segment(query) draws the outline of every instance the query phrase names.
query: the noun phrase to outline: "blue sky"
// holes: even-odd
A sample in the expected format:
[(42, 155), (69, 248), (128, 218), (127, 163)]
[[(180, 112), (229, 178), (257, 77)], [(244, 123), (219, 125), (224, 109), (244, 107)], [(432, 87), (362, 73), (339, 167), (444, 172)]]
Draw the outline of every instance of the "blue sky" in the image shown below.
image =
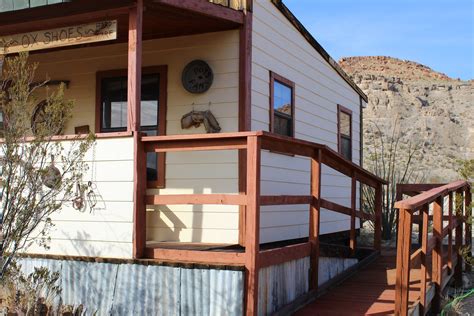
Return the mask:
[(347, 56), (385, 55), (414, 61), (424, 64), (453, 78), (474, 79), (474, 0), (335, 0), (284, 0), (285, 3), (334, 59)]

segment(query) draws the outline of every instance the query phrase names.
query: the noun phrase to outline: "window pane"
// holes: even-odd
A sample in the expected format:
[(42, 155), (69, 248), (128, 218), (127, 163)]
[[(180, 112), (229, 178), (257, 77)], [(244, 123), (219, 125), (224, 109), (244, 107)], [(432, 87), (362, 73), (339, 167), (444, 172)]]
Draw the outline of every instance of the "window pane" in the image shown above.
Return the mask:
[(126, 77), (116, 78), (104, 79), (102, 82), (102, 129), (125, 129), (127, 125), (127, 82)]
[(288, 118), (282, 115), (275, 114), (274, 117), (274, 133), (287, 136), (293, 136), (292, 133), (292, 122), (291, 118)]
[(154, 74), (152, 75), (144, 75), (142, 79), (142, 85), (141, 120), (141, 126), (157, 126), (158, 122), (159, 91), (159, 75)]
[(351, 145), (351, 138), (341, 137), (341, 154), (348, 160), (352, 160)]
[(291, 116), (292, 114), (292, 89), (289, 87), (280, 83), (276, 80), (274, 83), (274, 110), (288, 115)]
[(342, 112), (340, 112), (339, 120), (340, 118), (339, 126), (341, 135), (344, 135), (350, 137), (351, 135), (351, 116), (346, 113)]

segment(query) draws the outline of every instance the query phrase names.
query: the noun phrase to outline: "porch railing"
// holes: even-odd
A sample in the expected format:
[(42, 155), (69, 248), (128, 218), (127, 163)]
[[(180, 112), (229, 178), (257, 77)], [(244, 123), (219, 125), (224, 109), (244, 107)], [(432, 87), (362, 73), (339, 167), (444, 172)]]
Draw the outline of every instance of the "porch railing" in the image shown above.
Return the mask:
[[(435, 313), (439, 311), (441, 296), (443, 290), (453, 276), (458, 286), (462, 281), (462, 258), (460, 253), (463, 243), (469, 248), (468, 255), (470, 255), (472, 236), (471, 225), (468, 219), (471, 217), (472, 208), (471, 203), (472, 199), (470, 183), (463, 181), (459, 181), (444, 185), (402, 185), (397, 189), (400, 200), (404, 193), (411, 195), (423, 192), (410, 198), (396, 202), (395, 207), (399, 210), (397, 251), (395, 313), (399, 315), (408, 315), (409, 310), (410, 274), (416, 264), (420, 262), (420, 293), (419, 306), (420, 315), (426, 315), (430, 306)], [(420, 223), (420, 247), (412, 251), (412, 226), (414, 222)], [(443, 240), (448, 236), (447, 247), (447, 257), (444, 256)], [(432, 236), (429, 237), (429, 224), (432, 220)], [(431, 266), (426, 260), (431, 253), (432, 259)], [(448, 209), (445, 215), (444, 208), (446, 196)], [(455, 234), (455, 240), (453, 246), (453, 230)], [(463, 237), (463, 223), (465, 233)], [(449, 223), (444, 227), (444, 222)], [(429, 277), (432, 279), (427, 283)]]
[[(136, 198), (138, 202), (144, 200), (146, 205), (179, 205), (183, 204), (196, 205), (210, 204), (223, 205), (244, 205), (244, 213), (239, 228), (244, 234), (245, 253), (239, 253), (238, 251), (212, 252), (164, 249), (146, 249), (145, 241), (146, 237), (145, 205), (139, 206), (135, 222), (136, 255), (161, 260), (175, 260), (213, 264), (238, 264), (246, 267), (246, 313), (251, 316), (257, 313), (258, 275), (259, 269), (310, 256), (310, 275), (309, 286), (312, 291), (317, 291), (318, 281), (320, 222), (320, 209), (323, 208), (350, 216), (351, 220), (350, 235), (350, 247), (353, 252), (356, 247), (356, 218), (374, 221), (375, 232), (374, 249), (380, 250), (381, 242), (382, 187), (386, 182), (346, 159), (325, 145), (279, 136), (265, 132), (241, 132), (237, 133), (149, 137), (141, 137), (138, 150), (138, 172), (141, 183), (137, 184), (143, 189), (137, 191), (146, 195), (146, 177), (145, 170), (146, 153), (151, 152), (161, 153), (172, 152), (230, 150), (239, 150), (246, 154), (246, 193), (234, 194), (150, 195)], [(301, 195), (262, 196), (260, 192), (261, 150), (269, 150), (275, 153), (310, 157), (311, 169), (310, 195)], [(270, 250), (260, 250), (260, 206), (271, 205), (298, 205), (306, 204), (310, 205), (309, 224), (309, 238), (307, 242)], [(321, 198), (321, 169), (323, 164), (351, 178), (351, 208)], [(375, 188), (376, 208), (373, 215), (356, 210), (356, 189), (357, 181)]]

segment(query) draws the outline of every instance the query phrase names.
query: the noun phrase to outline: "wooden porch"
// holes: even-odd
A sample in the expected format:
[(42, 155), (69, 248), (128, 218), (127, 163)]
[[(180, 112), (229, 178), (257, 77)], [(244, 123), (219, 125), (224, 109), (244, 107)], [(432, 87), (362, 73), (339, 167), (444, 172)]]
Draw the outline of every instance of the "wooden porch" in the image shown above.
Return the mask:
[[(385, 182), (344, 158), (324, 145), (288, 138), (265, 132), (243, 132), (227, 134), (140, 137), (137, 151), (138, 161), (138, 191), (135, 219), (134, 247), (136, 258), (146, 258), (161, 261), (174, 261), (209, 265), (240, 266), (246, 269), (245, 301), (247, 315), (258, 314), (259, 270), (309, 257), (310, 263), (307, 294), (281, 309), (286, 312), (294, 312), (296, 308), (314, 300), (316, 301), (298, 313), (302, 314), (347, 315), (348, 309), (353, 310), (353, 315), (371, 314), (424, 315), (430, 309), (439, 311), (441, 294), (452, 278), (459, 284), (462, 271), (462, 259), (458, 253), (463, 245), (471, 245), (471, 227), (465, 223), (470, 214), (471, 188), (467, 182), (459, 181), (452, 184), (405, 189), (401, 188), (400, 197), (404, 194), (420, 194), (398, 202), (396, 206), (400, 211), (397, 249), (388, 252), (381, 249), (381, 229), (382, 187)], [(239, 176), (245, 178), (247, 188), (238, 194), (146, 195), (145, 169), (146, 153), (151, 152), (161, 153), (218, 150), (239, 150), (245, 154), (245, 165)], [(204, 205), (240, 205), (240, 245), (176, 243), (146, 244), (146, 205)], [(356, 218), (373, 221), (375, 229), (373, 246), (369, 256), (362, 258), (357, 265), (324, 285), (318, 284), (318, 266), (321, 255), (320, 244), (320, 216), (321, 208), (351, 216), (348, 251), (343, 256), (347, 258), (354, 257), (361, 248), (357, 246)], [(311, 194), (307, 196), (266, 196), (260, 194), (261, 150), (268, 150), (275, 153), (308, 157), (311, 165)], [(287, 244), (262, 245), (259, 241), (260, 227), (260, 207), (266, 205), (296, 205), (308, 205), (310, 209), (308, 230), (309, 239)], [(321, 198), (321, 165), (326, 165), (352, 179), (351, 208)], [(375, 188), (376, 209), (371, 215), (356, 209), (356, 190), (358, 182)], [(421, 224), (420, 248), (413, 249), (412, 224)], [(429, 221), (433, 221), (433, 234), (428, 233)]]

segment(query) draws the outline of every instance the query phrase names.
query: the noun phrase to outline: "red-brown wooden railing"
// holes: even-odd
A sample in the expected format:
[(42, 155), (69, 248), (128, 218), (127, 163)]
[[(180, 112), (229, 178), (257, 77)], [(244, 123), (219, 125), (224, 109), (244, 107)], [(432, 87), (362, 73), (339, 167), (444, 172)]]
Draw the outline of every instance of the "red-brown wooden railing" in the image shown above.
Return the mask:
[[(471, 216), (472, 209), (471, 204), (472, 198), (470, 184), (464, 180), (445, 185), (400, 185), (397, 190), (400, 200), (404, 193), (411, 195), (423, 192), (410, 198), (396, 202), (395, 207), (399, 210), (397, 248), (395, 311), (396, 315), (408, 315), (410, 307), (409, 299), (410, 285), (410, 273), (418, 261), (421, 265), (419, 269), (421, 273), (419, 307), (420, 315), (425, 315), (431, 307), (433, 312), (439, 312), (442, 294), (444, 288), (453, 276), (458, 286), (462, 281), (462, 258), (460, 254), (464, 236), (466, 246), (471, 248), (472, 236), (471, 225), (468, 220)], [(420, 223), (420, 248), (412, 251), (412, 223)], [(444, 254), (443, 241), (448, 235), (447, 250), (447, 258), (445, 261)], [(445, 197), (449, 198), (447, 215), (444, 211)], [(429, 221), (432, 221), (433, 233), (429, 238)], [(427, 259), (430, 254), (432, 255), (432, 264), (428, 264)], [(463, 224), (465, 224), (465, 234), (463, 237)], [(455, 241), (453, 246), (453, 230), (455, 234)], [(444, 222), (448, 222), (448, 226), (444, 226)], [(429, 276), (431, 282), (427, 283)]]
[[(310, 289), (317, 293), (318, 279), (320, 221), (320, 209), (323, 208), (351, 216), (350, 246), (353, 252), (356, 247), (356, 218), (374, 221), (375, 232), (374, 248), (380, 251), (381, 243), (382, 194), (382, 187), (386, 182), (346, 159), (325, 145), (280, 136), (265, 132), (241, 132), (236, 133), (147, 137), (142, 137), (138, 147), (139, 167), (137, 171), (141, 183), (136, 184), (142, 189), (144, 204), (139, 207), (139, 213), (135, 215), (135, 243), (136, 253), (148, 258), (163, 260), (174, 260), (212, 264), (234, 264), (246, 266), (246, 315), (253, 315), (257, 314), (258, 284), (258, 272), (262, 268), (310, 256), (311, 265), (310, 272)], [(245, 237), (245, 252), (241, 254), (237, 251), (213, 252), (167, 249), (154, 248), (146, 250), (146, 224), (145, 205), (172, 205), (183, 204), (199, 205), (206, 204), (229, 205), (240, 205), (245, 207), (239, 228)], [(246, 150), (246, 187), (245, 194), (171, 195), (146, 195), (146, 152), (161, 153), (191, 151), (212, 151), (214, 150)], [(311, 194), (307, 196), (262, 196), (260, 192), (261, 150), (269, 150), (276, 153), (309, 157), (311, 161)], [(309, 242), (268, 250), (260, 250), (260, 206), (269, 205), (295, 205), (298, 204), (310, 204), (309, 235)], [(323, 164), (342, 173), (352, 179), (351, 207), (343, 206), (321, 198), (321, 168)], [(356, 210), (356, 189), (357, 181), (375, 188), (376, 198), (374, 214), (369, 214)]]

